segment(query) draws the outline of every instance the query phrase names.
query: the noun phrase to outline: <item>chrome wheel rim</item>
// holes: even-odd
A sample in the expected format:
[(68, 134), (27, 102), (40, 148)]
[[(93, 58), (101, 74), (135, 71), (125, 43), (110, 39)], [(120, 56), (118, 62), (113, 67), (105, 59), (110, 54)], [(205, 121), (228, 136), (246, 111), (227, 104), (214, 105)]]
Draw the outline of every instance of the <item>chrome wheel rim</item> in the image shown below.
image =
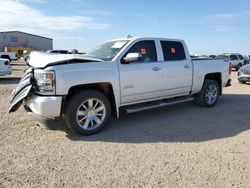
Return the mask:
[(78, 124), (82, 129), (87, 130), (92, 130), (98, 128), (103, 122), (106, 116), (106, 110), (105, 106), (103, 102), (99, 100), (94, 98), (90, 98), (90, 99), (85, 100), (79, 107), (76, 114), (76, 119)]
[(206, 91), (205, 98), (207, 104), (211, 105), (216, 101), (218, 93), (217, 88), (215, 84), (210, 84), (207, 89)]

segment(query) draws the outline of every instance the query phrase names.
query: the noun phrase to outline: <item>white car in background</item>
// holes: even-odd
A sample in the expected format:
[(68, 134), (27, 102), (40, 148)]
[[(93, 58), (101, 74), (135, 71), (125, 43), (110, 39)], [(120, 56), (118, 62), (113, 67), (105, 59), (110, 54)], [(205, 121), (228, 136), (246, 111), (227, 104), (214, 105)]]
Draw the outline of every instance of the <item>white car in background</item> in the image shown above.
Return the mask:
[(10, 75), (12, 72), (13, 71), (11, 66), (10, 65), (10, 61), (7, 59), (1, 59), (0, 57), (0, 76)]

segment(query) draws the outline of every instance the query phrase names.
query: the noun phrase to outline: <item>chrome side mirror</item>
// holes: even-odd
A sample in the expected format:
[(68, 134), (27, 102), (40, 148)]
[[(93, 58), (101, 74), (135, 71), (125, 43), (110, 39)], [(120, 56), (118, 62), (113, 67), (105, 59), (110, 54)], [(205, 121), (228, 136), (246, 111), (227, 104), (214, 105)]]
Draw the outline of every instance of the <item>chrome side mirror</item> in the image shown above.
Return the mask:
[(127, 56), (122, 59), (127, 63), (138, 61), (141, 59), (139, 58), (143, 58), (142, 57), (141, 53), (129, 53), (126, 55)]

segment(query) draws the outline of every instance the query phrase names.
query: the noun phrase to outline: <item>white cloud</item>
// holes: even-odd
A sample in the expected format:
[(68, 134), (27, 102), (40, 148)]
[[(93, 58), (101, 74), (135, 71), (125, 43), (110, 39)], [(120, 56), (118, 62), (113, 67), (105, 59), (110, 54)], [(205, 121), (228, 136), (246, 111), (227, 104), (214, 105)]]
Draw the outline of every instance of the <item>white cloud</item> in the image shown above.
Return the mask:
[(47, 3), (49, 1), (45, 0), (20, 0), (18, 1), (26, 2), (39, 3)]
[(226, 13), (219, 14), (215, 14), (207, 16), (206, 16), (202, 19), (207, 20), (220, 21), (224, 21), (236, 19), (243, 18), (247, 16), (250, 16), (250, 11), (242, 11), (242, 12)]
[(200, 23), (203, 24), (205, 24), (216, 30), (216, 31), (223, 32), (231, 31), (236, 30), (240, 28), (246, 24), (243, 23), (248, 23), (248, 20), (250, 15), (250, 11), (240, 11), (242, 12), (226, 13), (216, 14), (205, 16), (200, 19)]
[(73, 41), (77, 41), (75, 40), (80, 41), (84, 41), (87, 39), (80, 37), (70, 36), (66, 35), (62, 36), (60, 35), (58, 36), (59, 35), (52, 37), (57, 40)]
[[(0, 0), (0, 10), (2, 17), (0, 22), (0, 26), (1, 30), (20, 30), (28, 32), (43, 33), (55, 33), (61, 31), (74, 31), (82, 29), (87, 29), (98, 30), (107, 28), (110, 25), (100, 23), (93, 21), (93, 19), (89, 17), (73, 15), (67, 16), (50, 16), (39, 10), (33, 8), (20, 1), (8, 0), (9, 1), (4, 0)], [(45, 0), (35, 0), (38, 2), (45, 2)]]

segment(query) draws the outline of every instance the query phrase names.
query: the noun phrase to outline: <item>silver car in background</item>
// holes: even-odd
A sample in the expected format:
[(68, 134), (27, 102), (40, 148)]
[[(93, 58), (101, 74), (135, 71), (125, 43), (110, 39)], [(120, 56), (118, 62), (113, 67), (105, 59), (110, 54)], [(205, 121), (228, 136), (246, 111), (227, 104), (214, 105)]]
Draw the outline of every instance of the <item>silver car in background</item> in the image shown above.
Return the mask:
[(0, 58), (0, 76), (10, 75), (12, 72), (13, 71), (11, 66), (10, 65), (10, 61), (8, 59), (4, 59)]
[(246, 84), (246, 82), (250, 82), (250, 64), (243, 66), (238, 70), (238, 77), (239, 83), (244, 84)]

